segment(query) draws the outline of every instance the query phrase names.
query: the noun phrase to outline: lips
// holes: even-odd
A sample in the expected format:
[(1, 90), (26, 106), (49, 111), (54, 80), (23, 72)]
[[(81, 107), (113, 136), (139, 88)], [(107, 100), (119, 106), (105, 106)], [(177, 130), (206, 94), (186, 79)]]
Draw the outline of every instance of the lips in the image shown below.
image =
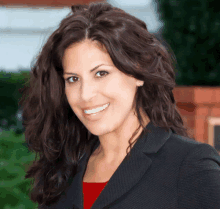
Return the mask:
[(103, 106), (109, 103), (103, 103), (105, 104), (93, 106), (91, 107), (92, 106), (88, 107), (82, 108), (83, 112), (86, 110), (90, 110), (98, 108)]
[[(83, 111), (83, 114), (84, 118), (91, 122), (99, 121), (100, 120), (106, 117), (103, 117), (108, 111), (110, 104), (111, 103), (107, 103), (108, 105), (106, 108), (102, 110), (95, 113), (88, 114)], [(105, 104), (104, 106), (106, 106)]]
[(87, 114), (95, 114), (104, 110), (109, 106), (109, 102), (108, 104), (104, 105), (101, 107), (95, 109), (89, 110), (88, 110), (83, 111)]

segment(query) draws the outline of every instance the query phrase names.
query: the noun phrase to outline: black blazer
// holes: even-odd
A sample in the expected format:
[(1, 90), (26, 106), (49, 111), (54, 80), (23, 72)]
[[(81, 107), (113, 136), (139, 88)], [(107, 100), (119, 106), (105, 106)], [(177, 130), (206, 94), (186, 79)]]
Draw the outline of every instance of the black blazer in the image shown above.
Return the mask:
[[(184, 209), (220, 209), (220, 156), (217, 151), (210, 145), (198, 142), (192, 139), (175, 134), (170, 128), (168, 133), (162, 128), (154, 126), (151, 121), (147, 126), (151, 133), (142, 134), (131, 150), (131, 157), (127, 160), (124, 159), (90, 209)], [(90, 154), (98, 147), (99, 142), (97, 137), (89, 155), (86, 152), (79, 161), (79, 171), (69, 182), (69, 186), (59, 199), (53, 205), (40, 207), (38, 208), (59, 209), (83, 209), (82, 180)]]

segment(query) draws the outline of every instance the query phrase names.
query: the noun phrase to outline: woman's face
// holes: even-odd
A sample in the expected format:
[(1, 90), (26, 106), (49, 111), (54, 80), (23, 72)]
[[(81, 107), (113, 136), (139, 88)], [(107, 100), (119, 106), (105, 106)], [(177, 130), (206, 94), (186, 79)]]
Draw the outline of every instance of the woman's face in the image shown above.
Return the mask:
[[(134, 113), (132, 106), (137, 87), (143, 84), (143, 82), (135, 79), (124, 74), (115, 67), (108, 53), (105, 52), (93, 42), (89, 40), (84, 41), (76, 44), (66, 49), (63, 58), (63, 64), (65, 84), (65, 92), (69, 103), (73, 111), (79, 119), (92, 134), (100, 136), (120, 128), (126, 120), (133, 117)], [(110, 105), (103, 111), (96, 113), (98, 114), (86, 115), (83, 108), (90, 109), (95, 106), (102, 106), (106, 104)], [(90, 71), (101, 64), (101, 66), (91, 72)]]

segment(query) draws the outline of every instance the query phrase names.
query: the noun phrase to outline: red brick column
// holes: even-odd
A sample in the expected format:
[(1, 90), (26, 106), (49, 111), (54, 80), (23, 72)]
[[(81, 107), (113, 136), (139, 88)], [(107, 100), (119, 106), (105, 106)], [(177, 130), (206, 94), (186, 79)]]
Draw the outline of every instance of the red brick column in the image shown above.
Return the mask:
[(208, 117), (212, 116), (213, 117), (220, 117), (220, 87), (209, 87), (191, 86), (187, 87), (182, 86), (176, 87), (173, 91), (174, 95), (177, 105), (178, 109), (182, 116), (185, 124), (187, 126), (189, 135), (196, 140), (204, 143), (208, 143)]

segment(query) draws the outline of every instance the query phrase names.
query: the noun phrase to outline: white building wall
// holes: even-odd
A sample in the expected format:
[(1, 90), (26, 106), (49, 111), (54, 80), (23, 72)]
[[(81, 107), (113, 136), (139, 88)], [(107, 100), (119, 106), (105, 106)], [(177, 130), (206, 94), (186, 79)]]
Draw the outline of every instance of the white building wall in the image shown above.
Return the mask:
[[(70, 12), (70, 8), (50, 8), (52, 7), (44, 8), (25, 8), (19, 7), (21, 8), (8, 7), (2, 6), (0, 9), (0, 69), (8, 72), (12, 72), (17, 71), (20, 69), (30, 69), (34, 58), (36, 57), (49, 36), (58, 26), (61, 20)], [(109, 0), (107, 1), (114, 6), (124, 9), (127, 12), (146, 22), (149, 31), (153, 33), (157, 31), (162, 25), (159, 21), (156, 12), (155, 3), (150, 0), (138, 0), (134, 1), (124, 0), (119, 1)]]

